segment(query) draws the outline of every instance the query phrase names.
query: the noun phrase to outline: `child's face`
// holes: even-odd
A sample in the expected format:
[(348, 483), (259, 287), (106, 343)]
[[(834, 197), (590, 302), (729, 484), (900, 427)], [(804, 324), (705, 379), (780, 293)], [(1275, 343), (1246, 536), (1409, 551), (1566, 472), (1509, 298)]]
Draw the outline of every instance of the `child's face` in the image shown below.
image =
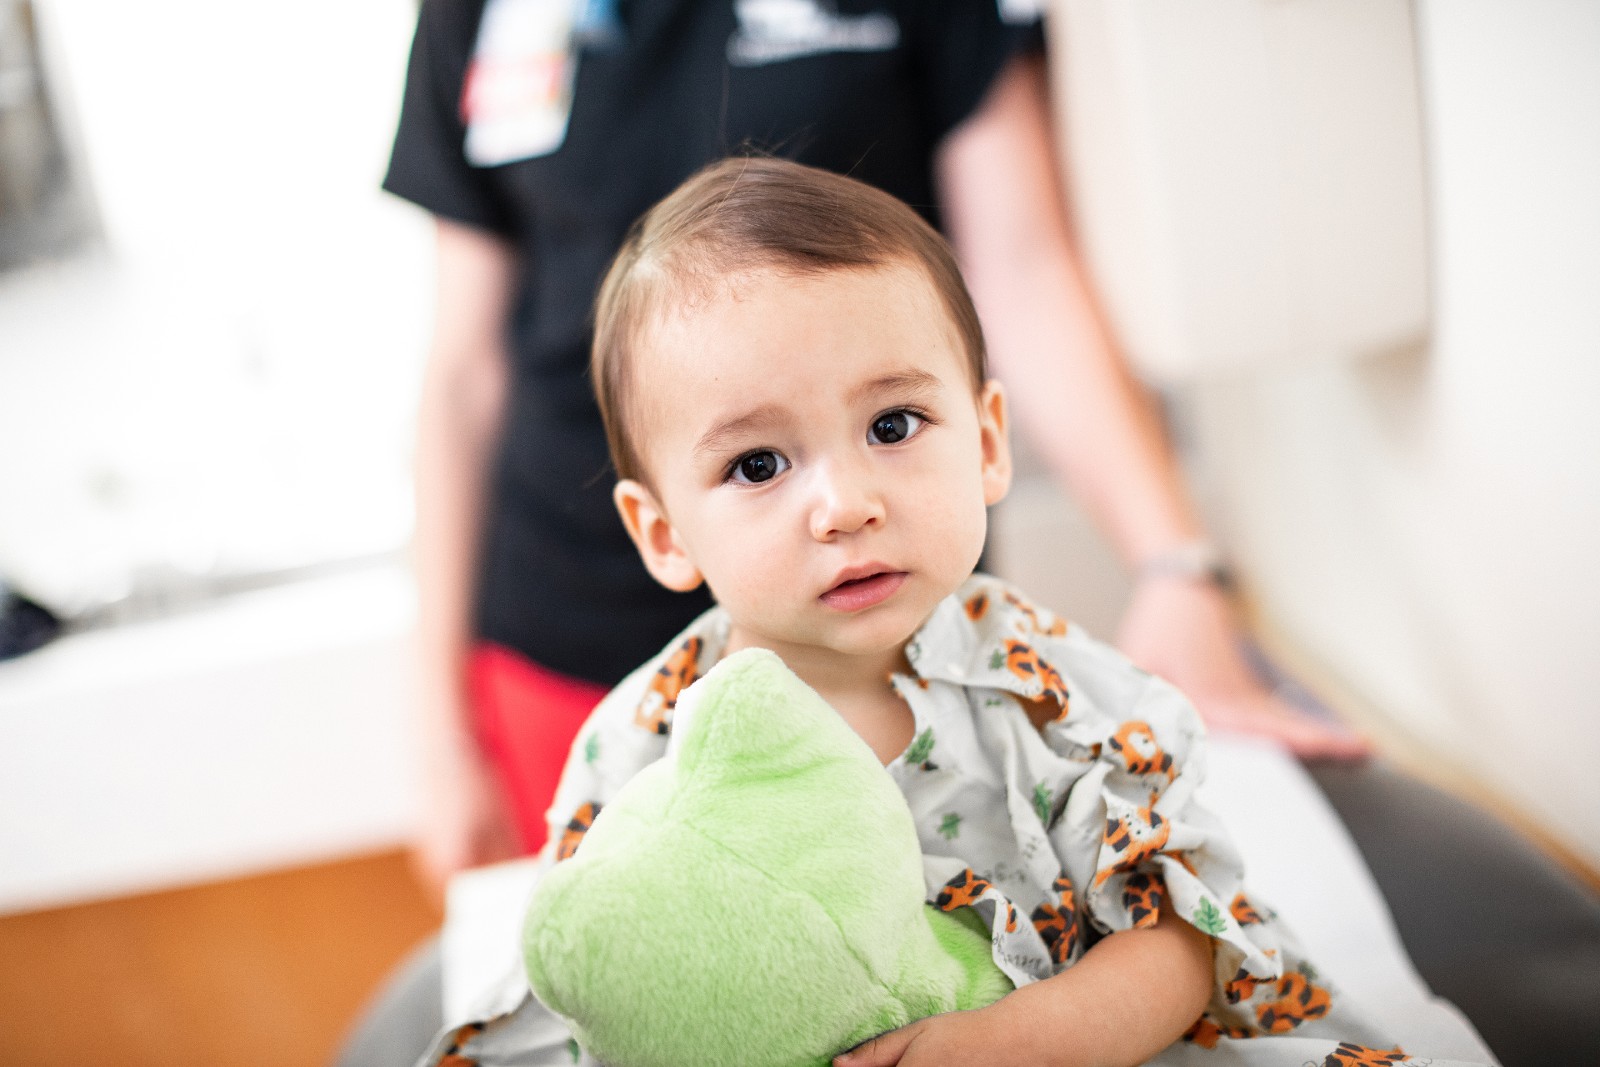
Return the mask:
[(753, 643), (779, 651), (804, 646), (855, 655), (897, 651), (938, 603), (970, 575), (985, 541), (986, 507), (1003, 497), (1011, 477), (1003, 395), (992, 382), (975, 398), (964, 352), (942, 303), (921, 270), (898, 266), (797, 277), (764, 271), (742, 277), (710, 298), (665, 317), (649, 334), (635, 371), (640, 449), (656, 490), (624, 481), (615, 493), (619, 508), (651, 572), (666, 586), (684, 591), (705, 580), (732, 620), (734, 647)]

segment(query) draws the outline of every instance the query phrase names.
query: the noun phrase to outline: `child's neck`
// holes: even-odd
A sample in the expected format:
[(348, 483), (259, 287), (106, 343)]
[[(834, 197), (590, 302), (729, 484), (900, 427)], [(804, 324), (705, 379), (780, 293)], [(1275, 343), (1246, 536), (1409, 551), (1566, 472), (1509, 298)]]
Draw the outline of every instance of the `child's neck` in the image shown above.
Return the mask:
[[(893, 689), (890, 679), (893, 673), (909, 673), (903, 645), (880, 653), (851, 655), (809, 645), (788, 645), (774, 649), (797, 676), (820, 695), (874, 751), (882, 763), (888, 763), (901, 753), (912, 740), (914, 721), (909, 708)], [(724, 655), (752, 646), (772, 647), (745, 637), (735, 628), (730, 634)]]

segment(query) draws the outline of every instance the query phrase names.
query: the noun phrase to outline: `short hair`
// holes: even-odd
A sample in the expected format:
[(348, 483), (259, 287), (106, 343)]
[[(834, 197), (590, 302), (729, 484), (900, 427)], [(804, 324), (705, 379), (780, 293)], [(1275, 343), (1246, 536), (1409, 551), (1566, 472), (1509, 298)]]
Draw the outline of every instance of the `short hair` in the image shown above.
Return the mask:
[(637, 351), (671, 300), (681, 299), (728, 276), (758, 270), (775, 270), (803, 275), (840, 270), (864, 270), (904, 263), (920, 268), (940, 298), (966, 352), (975, 395), (986, 380), (985, 347), (977, 313), (949, 245), (916, 211), (886, 192), (845, 176), (785, 160), (761, 157), (726, 158), (697, 172), (633, 224), (602, 282), (596, 302), (591, 374), (617, 476), (648, 480), (631, 431), (640, 407), (632, 388)]

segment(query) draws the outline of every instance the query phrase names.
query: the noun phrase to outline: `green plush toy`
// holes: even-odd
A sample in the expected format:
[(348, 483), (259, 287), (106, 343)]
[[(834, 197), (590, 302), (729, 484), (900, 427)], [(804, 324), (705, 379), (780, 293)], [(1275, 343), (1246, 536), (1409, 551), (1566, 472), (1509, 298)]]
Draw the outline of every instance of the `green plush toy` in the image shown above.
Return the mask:
[(680, 696), (674, 719), (674, 750), (631, 780), (597, 816), (576, 854), (547, 873), (532, 897), (524, 931), (525, 962), (532, 987), (543, 1003), (567, 1019), (582, 1047), (612, 1067), (794, 1067), (822, 1063), (862, 1040), (932, 1014), (990, 1004), (1013, 987), (991, 960), (989, 937), (970, 909), (945, 914), (925, 905), (921, 858), (911, 815), (896, 785), (865, 743), (771, 651), (746, 650), (728, 657)]

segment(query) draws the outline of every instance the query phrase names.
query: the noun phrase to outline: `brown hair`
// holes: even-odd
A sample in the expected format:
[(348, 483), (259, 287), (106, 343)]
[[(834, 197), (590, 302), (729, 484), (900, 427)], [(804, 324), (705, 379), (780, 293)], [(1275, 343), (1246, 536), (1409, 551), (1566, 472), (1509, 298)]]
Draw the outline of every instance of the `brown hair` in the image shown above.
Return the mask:
[(644, 467), (629, 431), (639, 409), (631, 389), (633, 360), (651, 322), (661, 313), (667, 302), (733, 273), (774, 268), (804, 275), (846, 269), (868, 270), (903, 260), (922, 268), (942, 301), (966, 351), (975, 394), (986, 380), (985, 349), (977, 314), (948, 244), (917, 212), (887, 193), (850, 178), (789, 161), (770, 158), (728, 158), (700, 170), (633, 224), (603, 281), (597, 300), (591, 374), (613, 461), (620, 477), (644, 479)]

